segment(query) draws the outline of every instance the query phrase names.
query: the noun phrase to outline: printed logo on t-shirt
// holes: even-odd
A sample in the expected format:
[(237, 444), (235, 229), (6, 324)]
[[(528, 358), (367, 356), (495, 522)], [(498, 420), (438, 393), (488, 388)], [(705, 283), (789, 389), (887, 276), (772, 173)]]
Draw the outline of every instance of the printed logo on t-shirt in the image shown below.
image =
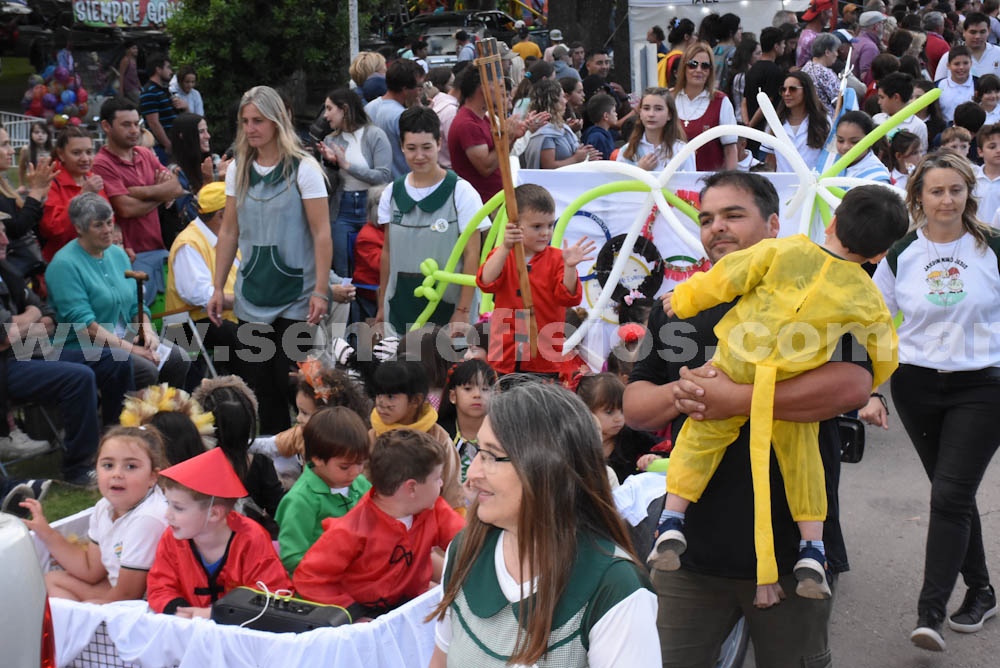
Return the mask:
[(123, 550), (123, 546), (121, 541), (114, 543), (113, 550), (116, 557), (120, 561)]
[[(925, 280), (929, 291), (926, 297), (930, 302), (938, 306), (947, 307), (958, 303), (964, 299), (967, 293), (965, 292), (960, 267), (967, 268), (961, 261), (942, 258), (942, 263), (931, 263)], [(949, 267), (943, 264), (945, 260), (949, 260)]]

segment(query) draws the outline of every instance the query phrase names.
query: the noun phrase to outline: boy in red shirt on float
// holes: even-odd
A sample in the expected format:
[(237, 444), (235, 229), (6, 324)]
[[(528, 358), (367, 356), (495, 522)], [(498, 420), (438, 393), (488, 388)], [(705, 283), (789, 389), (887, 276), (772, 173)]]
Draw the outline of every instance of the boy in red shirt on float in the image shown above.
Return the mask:
[(409, 429), (394, 429), (381, 434), (375, 441), (369, 462), (371, 489), (344, 517), (326, 519), (322, 523), (324, 533), (305, 554), (294, 573), (294, 586), (298, 595), (307, 600), (344, 607), (355, 621), (376, 616), (395, 608), (427, 591), (434, 574), (433, 547), (445, 549), (464, 526), (464, 520), (440, 495), (444, 462), (441, 448), (427, 433)]
[(210, 617), (212, 604), (234, 588), (245, 586), (260, 589), (259, 580), (272, 592), (291, 589), (291, 583), (266, 531), (260, 524), (234, 511), (236, 500), (249, 495), (222, 450), (216, 448), (161, 471), (159, 481), (167, 500), (167, 528), (160, 540), (153, 565), (147, 579), (148, 604), (153, 611), (185, 617)]
[[(562, 353), (566, 308), (578, 305), (582, 297), (582, 287), (576, 268), (579, 263), (590, 259), (597, 245), (584, 237), (562, 250), (550, 246), (555, 223), (555, 203), (549, 192), (543, 187), (533, 184), (525, 184), (514, 189), (520, 219), (518, 227), (508, 223), (502, 245), (492, 251), (477, 273), (477, 286), (485, 293), (494, 293), (495, 305), (490, 321), (490, 346), (487, 360), (499, 374), (526, 372), (556, 377), (563, 370)], [(515, 319), (517, 311), (523, 309), (515, 257), (511, 252), (518, 241), (523, 242), (538, 334), (537, 355), (532, 359), (527, 343), (518, 342), (515, 337), (516, 329), (525, 327)]]

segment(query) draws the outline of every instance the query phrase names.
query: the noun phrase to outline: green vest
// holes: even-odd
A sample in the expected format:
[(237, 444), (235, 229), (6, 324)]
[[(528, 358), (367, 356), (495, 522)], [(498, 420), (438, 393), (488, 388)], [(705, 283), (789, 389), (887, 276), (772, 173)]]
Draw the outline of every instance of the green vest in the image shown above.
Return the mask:
[[(540, 668), (569, 668), (587, 666), (590, 630), (609, 610), (640, 588), (652, 589), (643, 571), (611, 542), (588, 534), (580, 534), (575, 559), (567, 587), (554, 610), (547, 652), (536, 665)], [(520, 602), (510, 603), (501, 590), (495, 567), (495, 554), (501, 530), (493, 528), (486, 537), (483, 547), (458, 596), (450, 607), (452, 636), (448, 651), (448, 666), (475, 666), (479, 668), (506, 668), (516, 645)], [(446, 588), (465, 532), (458, 535), (451, 547), (443, 583)]]

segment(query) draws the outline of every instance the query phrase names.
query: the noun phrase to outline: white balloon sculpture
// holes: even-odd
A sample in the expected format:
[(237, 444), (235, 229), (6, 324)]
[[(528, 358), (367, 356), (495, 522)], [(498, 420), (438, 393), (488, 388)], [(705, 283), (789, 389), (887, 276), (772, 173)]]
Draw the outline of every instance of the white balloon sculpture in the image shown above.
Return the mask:
[[(761, 91), (756, 98), (773, 135), (745, 126), (733, 125), (716, 126), (697, 136), (672, 158), (658, 175), (629, 164), (607, 161), (581, 163), (560, 169), (571, 171), (599, 172), (626, 176), (649, 185), (649, 196), (632, 224), (610, 273), (595, 304), (589, 311), (587, 319), (564, 343), (564, 350), (569, 350), (578, 345), (594, 322), (598, 321), (610, 302), (614, 291), (626, 266), (635, 243), (654, 205), (673, 231), (692, 248), (701, 248), (700, 237), (692, 220), (682, 222), (661, 193), (680, 166), (701, 147), (722, 136), (738, 135), (771, 147), (788, 161), (799, 180), (800, 187), (787, 206), (786, 212), (790, 215), (799, 215), (799, 232), (809, 235), (815, 202), (818, 197), (833, 209), (839, 204), (839, 199), (827, 188), (875, 184), (864, 179), (841, 177), (821, 177), (811, 165), (807, 165), (784, 129), (768, 96)], [(913, 102), (871, 134), (882, 136), (914, 113)], [(932, 91), (930, 99), (918, 107), (925, 106), (939, 95), (939, 91)], [(887, 184), (879, 184), (898, 193), (898, 190)]]

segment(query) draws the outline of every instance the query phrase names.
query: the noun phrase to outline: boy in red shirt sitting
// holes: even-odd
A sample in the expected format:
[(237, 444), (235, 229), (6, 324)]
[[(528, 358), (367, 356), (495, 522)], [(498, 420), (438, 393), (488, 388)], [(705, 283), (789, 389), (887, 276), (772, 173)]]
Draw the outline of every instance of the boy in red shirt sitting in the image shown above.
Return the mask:
[(429, 587), (433, 574), (432, 547), (444, 549), (464, 526), (464, 520), (441, 496), (443, 460), (442, 451), (428, 434), (410, 429), (394, 429), (381, 434), (375, 441), (369, 462), (371, 489), (344, 517), (323, 520), (324, 533), (306, 553), (293, 575), (296, 594), (308, 600), (345, 607), (355, 620), (384, 613), (424, 593)]
[[(476, 282), (483, 293), (495, 293), (495, 306), (490, 321), (490, 347), (487, 359), (499, 374), (523, 372), (557, 376), (563, 368), (562, 353), (566, 308), (578, 305), (582, 297), (582, 287), (576, 268), (579, 263), (589, 259), (597, 245), (585, 237), (563, 250), (549, 246), (555, 225), (555, 203), (549, 192), (543, 187), (533, 184), (525, 184), (516, 188), (515, 193), (520, 219), (519, 226), (508, 224), (502, 246), (495, 248), (478, 271)], [(537, 355), (532, 359), (527, 345), (516, 341), (515, 337), (525, 325), (517, 323), (516, 313), (523, 308), (515, 257), (511, 252), (518, 240), (523, 242), (538, 334)]]
[(268, 533), (261, 525), (232, 510), (238, 499), (249, 495), (222, 450), (215, 448), (209, 451), (161, 471), (159, 481), (167, 500), (167, 528), (160, 540), (153, 565), (147, 579), (148, 604), (153, 611), (185, 617), (210, 617), (212, 604), (232, 589), (242, 586), (259, 588), (258, 580), (272, 592), (283, 589), (290, 590), (291, 584), (274, 548)]

